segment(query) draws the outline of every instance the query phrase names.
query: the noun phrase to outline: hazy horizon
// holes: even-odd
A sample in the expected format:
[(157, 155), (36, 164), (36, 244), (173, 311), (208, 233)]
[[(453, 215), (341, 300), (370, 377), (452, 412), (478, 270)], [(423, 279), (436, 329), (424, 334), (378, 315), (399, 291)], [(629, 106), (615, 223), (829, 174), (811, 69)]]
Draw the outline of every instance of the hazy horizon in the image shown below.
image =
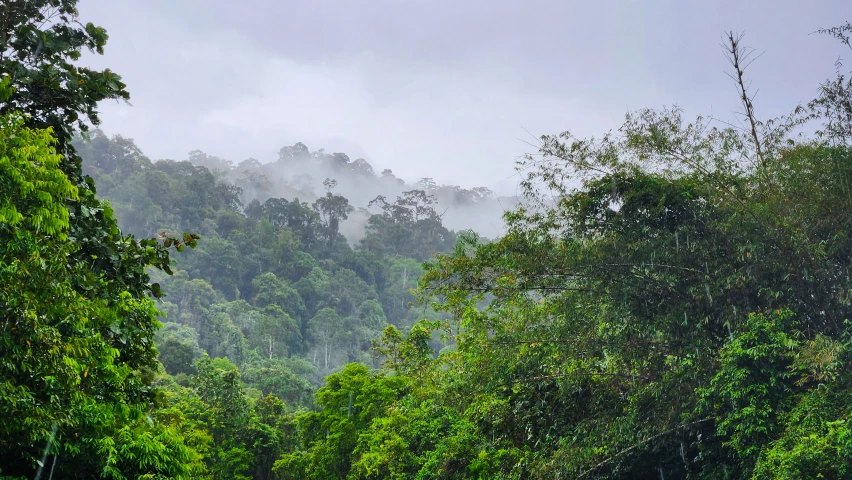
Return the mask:
[(530, 137), (570, 130), (584, 137), (617, 128), (627, 110), (676, 104), (685, 108), (688, 116), (708, 113), (731, 119), (739, 108), (720, 43), (724, 30), (745, 31), (745, 43), (764, 53), (747, 72), (759, 92), (754, 105), (763, 120), (782, 114), (815, 96), (817, 83), (832, 75), (841, 47), (831, 39), (808, 33), (837, 24), (852, 8), (843, 2), (719, 2), (694, 6), (672, 1), (619, 2), (615, 8), (572, 1), (563, 4), (498, 2), (372, 2), (366, 6), (343, 2), (279, 2), (170, 1), (122, 2), (121, 14), (114, 1), (88, 0), (80, 3), (81, 17), (106, 28), (110, 36), (104, 57), (86, 56), (87, 64), (110, 68), (125, 78), (133, 106), (108, 101), (101, 105), (104, 132), (132, 138), (151, 159), (184, 159), (195, 148), (237, 163), (252, 156), (265, 163), (276, 160), (279, 148), (301, 141), (311, 148), (366, 158), (378, 172), (387, 168), (411, 184), (421, 177), (433, 177), (438, 183), (488, 187), (500, 194), (515, 194), (515, 158), (533, 150)]

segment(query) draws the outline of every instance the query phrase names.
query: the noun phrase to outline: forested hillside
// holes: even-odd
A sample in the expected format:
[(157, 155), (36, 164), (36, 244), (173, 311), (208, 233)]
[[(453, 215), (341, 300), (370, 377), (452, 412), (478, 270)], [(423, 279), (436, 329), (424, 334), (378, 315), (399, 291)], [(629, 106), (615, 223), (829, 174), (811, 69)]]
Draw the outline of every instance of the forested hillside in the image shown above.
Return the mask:
[[(0, 416), (0, 474), (1, 478), (218, 479), (763, 479), (848, 478), (852, 473), (852, 280), (852, 81), (839, 60), (836, 77), (819, 84), (816, 98), (778, 119), (761, 121), (745, 70), (749, 52), (734, 33), (726, 39), (732, 74), (743, 108), (741, 125), (711, 118), (685, 119), (678, 108), (632, 111), (618, 129), (599, 138), (577, 138), (568, 132), (540, 138), (539, 150), (518, 162), (523, 198), (499, 198), (487, 189), (438, 185), (430, 178), (409, 185), (387, 170), (377, 176), (369, 162), (296, 144), (282, 148), (275, 162), (232, 162), (193, 150), (186, 160), (150, 160), (130, 139), (97, 131), (99, 101), (130, 98), (121, 76), (77, 65), (82, 48), (103, 52), (107, 32), (79, 18), (76, 0), (0, 2)], [(849, 47), (852, 23), (819, 32)], [(486, 239), (491, 215), (506, 208), (502, 225)]]
[[(389, 323), (405, 331), (419, 320), (445, 318), (425, 306), (415, 304), (412, 292), (422, 272), (422, 262), (435, 254), (451, 250), (458, 234), (443, 227), (434, 187), (430, 190), (404, 190), (402, 181), (393, 184), (404, 191), (392, 202), (377, 193), (361, 210), (367, 215), (360, 241), (350, 242), (340, 231), (355, 208), (346, 197), (336, 193), (337, 179), (327, 179), (325, 196), (314, 196), (308, 185), (299, 190), (283, 180), (274, 186), (261, 167), (232, 169), (222, 160), (215, 162), (197, 151), (189, 156), (194, 161), (148, 160), (132, 141), (118, 136), (110, 139), (97, 130), (74, 144), (83, 160), (83, 172), (92, 176), (100, 194), (113, 208), (122, 231), (142, 237), (171, 232), (197, 232), (203, 239), (196, 249), (174, 255), (171, 275), (151, 273), (164, 294), (158, 306), (164, 326), (157, 338), (160, 360), (170, 374), (193, 373), (195, 360), (205, 353), (215, 358), (226, 357), (240, 367), (250, 386), (290, 401), (292, 407), (311, 405), (312, 389), (306, 378), (318, 386), (328, 373), (352, 361), (379, 367), (370, 344)], [(367, 186), (381, 186), (381, 180), (341, 162), (336, 175), (347, 181), (355, 174)], [(313, 202), (269, 196), (274, 189), (313, 196)], [(302, 159), (321, 169), (331, 157), (306, 156)], [(253, 185), (233, 183), (232, 178), (252, 178)], [(469, 193), (456, 187), (458, 195)]]
[[(499, 196), (486, 187), (467, 189), (454, 185), (439, 185), (431, 178), (423, 178), (409, 185), (387, 168), (377, 175), (370, 163), (361, 158), (352, 161), (345, 153), (327, 153), (322, 149), (312, 152), (302, 142), (281, 148), (275, 161), (264, 163), (252, 158), (236, 163), (196, 150), (188, 153), (187, 158), (178, 162), (167, 160), (151, 162), (131, 140), (120, 136), (110, 139), (96, 129), (85, 142), (81, 140), (76, 144), (86, 162), (84, 170), (95, 178), (100, 193), (120, 207), (119, 220), (124, 228), (143, 236), (155, 236), (158, 226), (204, 228), (197, 220), (197, 205), (173, 206), (161, 211), (149, 204), (166, 201), (156, 199), (158, 192), (149, 187), (156, 177), (138, 177), (130, 185), (124, 176), (137, 174), (153, 165), (164, 174), (189, 174), (189, 164), (204, 168), (215, 184), (208, 187), (229, 190), (219, 193), (229, 209), (257, 216), (260, 207), (270, 199), (298, 200), (310, 206), (322, 206), (322, 221), (329, 221), (326, 215), (333, 213), (338, 230), (354, 248), (369, 235), (367, 250), (412, 256), (419, 259), (429, 258), (441, 239), (412, 239), (424, 233), (429, 223), (414, 225), (419, 220), (438, 221), (451, 230), (472, 230), (491, 236), (501, 233), (503, 212), (518, 205), (518, 197)], [(392, 239), (379, 231), (386, 228), (379, 223), (388, 216), (374, 217), (375, 213), (387, 213), (394, 223), (404, 226)], [(451, 246), (454, 238), (449, 235), (443, 242)], [(332, 192), (335, 200), (319, 200)], [(214, 211), (227, 206), (213, 204)], [(341, 197), (345, 198), (345, 204), (337, 205)], [(417, 246), (406, 242), (422, 242)]]

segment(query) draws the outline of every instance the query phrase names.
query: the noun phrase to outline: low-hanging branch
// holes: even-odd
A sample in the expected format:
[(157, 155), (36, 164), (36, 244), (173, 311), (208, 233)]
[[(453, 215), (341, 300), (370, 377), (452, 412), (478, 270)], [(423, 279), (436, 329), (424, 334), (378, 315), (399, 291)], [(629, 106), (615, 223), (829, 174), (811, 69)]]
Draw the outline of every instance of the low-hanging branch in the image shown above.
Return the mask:
[(654, 440), (679, 430), (702, 423), (715, 420), (717, 417), (710, 417), (682, 424), (650, 437), (640, 442), (634, 444), (622, 450), (600, 462), (586, 471), (581, 473), (577, 478), (580, 479), (586, 477), (601, 467), (621, 456)]

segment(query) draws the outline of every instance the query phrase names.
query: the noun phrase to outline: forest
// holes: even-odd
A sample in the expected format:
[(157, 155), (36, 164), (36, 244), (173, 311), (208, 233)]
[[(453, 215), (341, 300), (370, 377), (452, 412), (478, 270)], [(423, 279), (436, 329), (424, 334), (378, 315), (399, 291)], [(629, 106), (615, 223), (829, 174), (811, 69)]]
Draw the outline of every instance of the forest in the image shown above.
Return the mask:
[[(688, 119), (679, 107), (630, 111), (621, 125), (597, 138), (581, 138), (566, 132), (540, 137), (537, 151), (517, 161), (522, 196), (502, 197), (484, 187), (468, 189), (424, 178), (410, 184), (366, 161), (297, 144), (282, 147), (276, 162), (230, 161), (195, 149), (182, 160), (150, 159), (131, 139), (98, 130), (100, 101), (131, 98), (118, 73), (80, 66), (81, 51), (104, 52), (107, 30), (79, 18), (76, 0), (31, 0), (0, 2), (0, 416), (0, 478), (9, 479), (657, 479), (835, 479), (852, 477), (852, 80), (839, 59), (835, 76), (815, 86), (816, 97), (779, 118), (760, 120), (746, 71), (754, 55), (737, 33), (727, 33), (725, 46), (743, 114), (736, 124), (708, 116)], [(852, 49), (851, 22), (817, 32)]]

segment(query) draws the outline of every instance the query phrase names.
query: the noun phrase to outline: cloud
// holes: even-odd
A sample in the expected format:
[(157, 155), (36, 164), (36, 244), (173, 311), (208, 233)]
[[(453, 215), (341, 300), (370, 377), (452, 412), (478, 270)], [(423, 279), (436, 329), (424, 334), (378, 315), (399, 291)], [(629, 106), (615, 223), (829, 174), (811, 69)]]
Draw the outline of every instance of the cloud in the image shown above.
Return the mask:
[(302, 141), (313, 149), (323, 148), (369, 159), (378, 170), (389, 168), (408, 181), (427, 176), (464, 186), (488, 186), (510, 194), (514, 191), (513, 160), (532, 149), (526, 130), (536, 136), (568, 129), (585, 136), (617, 127), (626, 109), (681, 104), (689, 114), (709, 113), (729, 118), (738, 106), (718, 44), (723, 30), (746, 29), (748, 43), (768, 52), (752, 67), (751, 76), (761, 89), (755, 105), (763, 119), (780, 114), (812, 96), (819, 81), (830, 75), (839, 51), (829, 39), (806, 35), (820, 27), (832, 25), (852, 14), (851, 6), (838, 0), (815, 3), (767, 0), (743, 3), (730, 0), (698, 4), (668, 0), (607, 4), (592, 2), (462, 2), (378, 0), (374, 3), (323, 0), (294, 2), (209, 0), (120, 2), (125, 9), (115, 9), (116, 0), (82, 0), (82, 18), (105, 26), (110, 34), (106, 57), (86, 57), (93, 66), (113, 68), (128, 82), (134, 107), (104, 103), (104, 130), (133, 138), (153, 158), (183, 158), (194, 148), (238, 162), (249, 157), (272, 161), (280, 147)]
[[(458, 182), (464, 186), (493, 185), (512, 176), (515, 157), (531, 148), (524, 143), (530, 140), (522, 127), (535, 131), (557, 123), (585, 125), (588, 130), (604, 129), (613, 119), (580, 108), (563, 99), (513, 90), (494, 77), (467, 74), (446, 70), (422, 68), (392, 82), (393, 95), (380, 97), (364, 79), (383, 71), (391, 71), (390, 66), (374, 58), (360, 58), (342, 65), (303, 65), (290, 60), (270, 59), (255, 68), (250, 93), (232, 104), (211, 109), (201, 116), (201, 127), (213, 131), (230, 131), (243, 142), (267, 144), (269, 149), (301, 140), (313, 148), (323, 147), (330, 151), (346, 151), (351, 157), (364, 156), (379, 170), (391, 167), (397, 175), (409, 179), (432, 177)], [(488, 169), (483, 169), (482, 159), (488, 159)]]

